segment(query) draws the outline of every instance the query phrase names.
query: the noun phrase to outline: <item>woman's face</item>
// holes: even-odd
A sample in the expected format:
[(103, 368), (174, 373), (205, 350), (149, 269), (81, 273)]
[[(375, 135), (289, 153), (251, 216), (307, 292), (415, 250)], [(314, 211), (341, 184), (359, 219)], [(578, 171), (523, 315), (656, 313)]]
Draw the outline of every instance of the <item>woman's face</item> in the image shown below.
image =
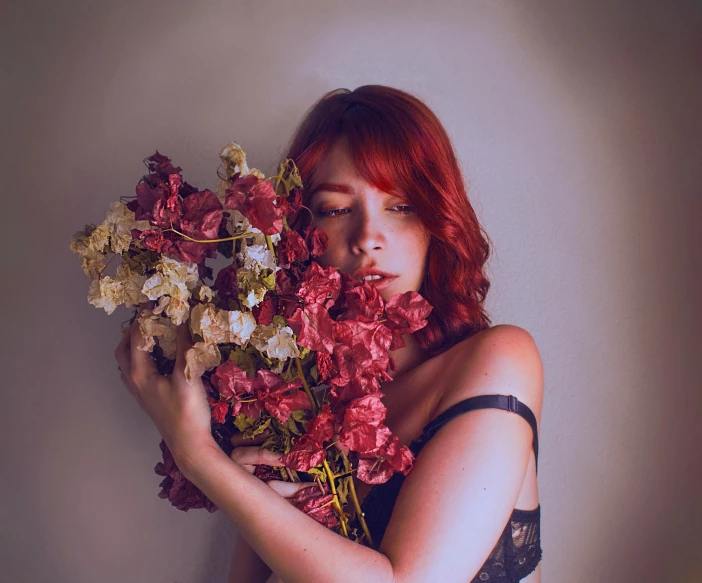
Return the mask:
[(413, 207), (400, 198), (378, 190), (360, 176), (354, 167), (343, 140), (336, 143), (317, 172), (319, 187), (313, 194), (309, 205), (314, 217), (314, 224), (328, 234), (328, 245), (323, 255), (316, 260), (323, 266), (333, 266), (344, 272), (361, 277), (359, 270), (370, 268), (386, 272), (390, 276), (370, 281), (376, 286), (381, 296), (386, 300), (395, 294), (410, 291), (419, 291), (424, 275), (430, 237), (423, 226)]

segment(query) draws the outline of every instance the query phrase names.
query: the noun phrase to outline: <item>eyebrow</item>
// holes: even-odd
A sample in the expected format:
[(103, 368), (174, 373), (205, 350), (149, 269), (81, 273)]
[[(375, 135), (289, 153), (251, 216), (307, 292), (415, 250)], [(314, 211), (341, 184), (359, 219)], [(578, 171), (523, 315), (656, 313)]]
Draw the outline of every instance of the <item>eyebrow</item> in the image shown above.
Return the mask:
[(319, 191), (323, 191), (336, 192), (345, 194), (354, 195), (355, 193), (352, 187), (344, 184), (332, 183), (321, 183), (316, 187), (312, 193), (313, 194)]

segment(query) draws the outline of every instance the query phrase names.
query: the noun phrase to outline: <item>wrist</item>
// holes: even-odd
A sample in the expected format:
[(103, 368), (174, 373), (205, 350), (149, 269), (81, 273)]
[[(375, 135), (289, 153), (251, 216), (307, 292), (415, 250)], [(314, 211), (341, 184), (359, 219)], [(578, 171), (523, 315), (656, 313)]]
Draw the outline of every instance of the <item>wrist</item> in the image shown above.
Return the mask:
[(174, 459), (181, 472), (189, 481), (193, 481), (191, 477), (196, 476), (203, 464), (207, 464), (211, 463), (212, 458), (218, 454), (224, 454), (221, 449), (212, 436), (208, 436), (193, 442), (191, 441), (187, 447), (182, 449), (177, 455), (174, 453)]

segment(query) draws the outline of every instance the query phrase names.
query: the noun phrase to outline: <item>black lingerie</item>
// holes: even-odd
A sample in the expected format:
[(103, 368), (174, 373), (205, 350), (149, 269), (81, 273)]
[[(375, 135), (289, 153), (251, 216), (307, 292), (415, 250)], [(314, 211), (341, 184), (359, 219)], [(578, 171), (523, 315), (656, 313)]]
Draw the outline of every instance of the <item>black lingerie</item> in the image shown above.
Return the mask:
[[(534, 571), (543, 556), (540, 541), (540, 504), (533, 510), (514, 509), (496, 545), (486, 561), (470, 583), (516, 583)], [(530, 424), (533, 434), (533, 450), (538, 464), (538, 436), (535, 416), (529, 407), (513, 396), (501, 395), (482, 395), (460, 401), (432, 420), (424, 429), (423, 433), (408, 446), (416, 457), (423, 447), (444, 423), (461, 414), (476, 409), (497, 408), (513, 412), (521, 416)], [(376, 549), (378, 549), (390, 520), (395, 503), (405, 477), (401, 472), (396, 472), (388, 482), (374, 486), (364, 499), (361, 508)]]

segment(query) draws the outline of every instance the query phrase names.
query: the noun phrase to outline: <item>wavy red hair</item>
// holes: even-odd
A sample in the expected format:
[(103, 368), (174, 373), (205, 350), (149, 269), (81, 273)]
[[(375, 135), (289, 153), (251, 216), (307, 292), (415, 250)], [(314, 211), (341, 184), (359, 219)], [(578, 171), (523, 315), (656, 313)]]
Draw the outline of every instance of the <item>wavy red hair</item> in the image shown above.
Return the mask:
[[(307, 112), (290, 140), (285, 157), (295, 160), (304, 186), (303, 205), (308, 206), (310, 196), (316, 187), (315, 170), (324, 160), (324, 156), (341, 137), (346, 139), (354, 164), (363, 178), (378, 189), (404, 197), (417, 209), (418, 215), (431, 236), (428, 253), (427, 271), (419, 291), (433, 306), (427, 326), (413, 334), (416, 341), (431, 357), (441, 353), (460, 341), (488, 327), (492, 324), (483, 306), (490, 284), (485, 272), (485, 264), (491, 252), (491, 244), (468, 199), (465, 183), (450, 139), (436, 115), (419, 99), (399, 89), (380, 85), (364, 85), (354, 90), (336, 89), (324, 94)], [(310, 222), (310, 213), (302, 209), (292, 228), (301, 232)]]

